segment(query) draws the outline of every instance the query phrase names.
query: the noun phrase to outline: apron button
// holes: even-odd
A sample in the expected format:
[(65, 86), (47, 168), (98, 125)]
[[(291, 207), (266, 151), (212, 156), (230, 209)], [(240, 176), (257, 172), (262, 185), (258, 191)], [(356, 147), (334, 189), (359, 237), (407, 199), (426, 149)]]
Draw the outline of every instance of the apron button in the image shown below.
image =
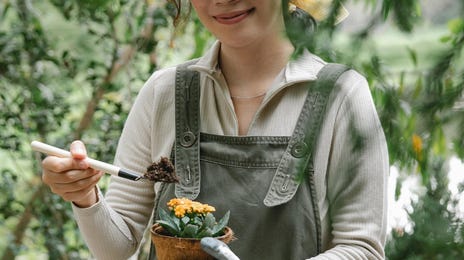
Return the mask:
[(302, 141), (297, 143), (292, 147), (291, 151), (291, 155), (296, 158), (300, 158), (305, 156), (308, 150), (308, 147), (306, 143)]
[(189, 131), (184, 133), (183, 133), (181, 137), (180, 144), (184, 147), (188, 147), (192, 146), (195, 142), (196, 141), (196, 137), (193, 132)]

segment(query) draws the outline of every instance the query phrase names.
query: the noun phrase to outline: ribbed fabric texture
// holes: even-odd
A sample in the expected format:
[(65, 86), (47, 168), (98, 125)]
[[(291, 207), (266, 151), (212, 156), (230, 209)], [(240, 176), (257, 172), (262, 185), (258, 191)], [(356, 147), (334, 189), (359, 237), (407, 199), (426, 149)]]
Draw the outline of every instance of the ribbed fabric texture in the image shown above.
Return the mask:
[[(339, 92), (331, 94), (330, 100), (333, 104), (327, 112), (315, 154), (315, 176), (318, 204), (322, 226), (323, 253), (313, 259), (383, 259), (386, 228), (386, 188), (389, 168), (386, 141), (365, 78), (354, 71), (349, 71), (338, 79)], [(76, 219), (85, 240), (96, 259), (127, 259), (136, 252), (149, 221), (154, 206), (155, 188), (151, 182), (133, 182), (113, 176), (105, 199), (101, 197), (95, 206), (84, 209), (73, 207)], [(114, 164), (139, 172), (144, 172), (149, 165), (161, 157), (170, 155), (175, 136), (174, 105), (174, 86), (175, 68), (167, 68), (154, 73), (141, 90), (129, 115), (120, 139)], [(306, 84), (316, 79), (317, 73), (325, 63), (317, 57), (306, 52), (297, 60), (289, 62), (276, 79), (267, 94), (250, 127), (248, 135), (291, 136), (306, 95)], [(195, 65), (190, 67), (201, 72), (201, 132), (222, 135), (238, 135), (238, 126), (225, 80), (217, 66), (217, 57), (220, 45), (216, 43), (208, 53)]]

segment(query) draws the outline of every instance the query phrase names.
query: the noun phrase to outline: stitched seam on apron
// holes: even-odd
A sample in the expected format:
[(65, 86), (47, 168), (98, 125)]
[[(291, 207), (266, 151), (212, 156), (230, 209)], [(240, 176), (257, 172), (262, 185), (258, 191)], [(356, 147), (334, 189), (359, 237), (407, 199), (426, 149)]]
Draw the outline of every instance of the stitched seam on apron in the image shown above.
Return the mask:
[(229, 144), (287, 144), (290, 139), (290, 136), (220, 136), (211, 134), (201, 133), (200, 136), (202, 142), (213, 141), (217, 141), (219, 140), (224, 143)]
[(277, 162), (268, 162), (262, 161), (264, 162), (258, 162), (254, 161), (253, 163), (249, 162), (232, 161), (229, 159), (223, 158), (225, 159), (220, 159), (203, 156), (200, 160), (201, 161), (212, 163), (215, 163), (226, 166), (231, 166), (239, 168), (263, 168), (276, 169), (279, 163)]
[(316, 238), (317, 236), (316, 246), (317, 254), (321, 253), (322, 249), (321, 250), (322, 242), (322, 236), (321, 232), (322, 232), (321, 222), (318, 202), (317, 197), (316, 187), (315, 182), (315, 178), (314, 180), (315, 174), (314, 169), (309, 168), (308, 171), (309, 179), (309, 183), (311, 195), (311, 197), (313, 205), (313, 210), (315, 218), (316, 224), (315, 222), (316, 228)]

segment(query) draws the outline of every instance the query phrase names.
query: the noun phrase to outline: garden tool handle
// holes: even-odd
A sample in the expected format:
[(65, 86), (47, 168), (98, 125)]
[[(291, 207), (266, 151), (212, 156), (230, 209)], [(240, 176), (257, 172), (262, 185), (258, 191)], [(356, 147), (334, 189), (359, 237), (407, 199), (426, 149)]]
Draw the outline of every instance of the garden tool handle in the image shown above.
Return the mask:
[[(92, 168), (109, 174), (136, 181), (142, 178), (142, 175), (121, 168), (114, 165), (93, 159), (87, 157), (85, 160), (89, 165)], [(71, 158), (72, 156), (70, 152), (47, 144), (37, 141), (32, 141), (31, 144), (32, 150), (40, 152), (49, 155), (51, 155), (63, 158)]]
[(231, 250), (225, 243), (215, 238), (211, 237), (203, 237), (200, 242), (202, 249), (209, 254), (215, 258), (219, 260), (240, 260)]

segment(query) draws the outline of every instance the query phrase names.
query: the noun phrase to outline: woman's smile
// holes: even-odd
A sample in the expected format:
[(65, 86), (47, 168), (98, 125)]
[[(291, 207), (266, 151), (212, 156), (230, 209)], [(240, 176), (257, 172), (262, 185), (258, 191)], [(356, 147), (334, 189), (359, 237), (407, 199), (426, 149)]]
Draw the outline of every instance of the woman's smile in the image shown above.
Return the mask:
[(282, 37), (284, 29), (284, 24), (281, 5), (281, 0), (190, 0), (190, 1), (203, 25), (220, 41), (223, 47), (241, 48), (247, 46), (253, 46), (260, 45), (264, 42), (272, 42), (279, 41)]
[(256, 8), (251, 8), (251, 9), (226, 13), (224, 13), (217, 15), (213, 16), (216, 21), (222, 24), (227, 24), (227, 25), (231, 24), (235, 24), (240, 22), (249, 16), (255, 9)]

